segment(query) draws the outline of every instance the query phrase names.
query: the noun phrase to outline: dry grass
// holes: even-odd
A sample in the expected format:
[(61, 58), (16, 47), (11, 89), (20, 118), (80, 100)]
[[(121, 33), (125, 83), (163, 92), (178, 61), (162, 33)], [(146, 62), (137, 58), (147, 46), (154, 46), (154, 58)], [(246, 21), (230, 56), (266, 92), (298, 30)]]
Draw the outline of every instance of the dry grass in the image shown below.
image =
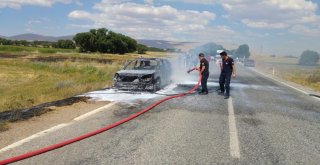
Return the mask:
[(310, 71), (297, 70), (291, 71), (289, 74), (281, 76), (285, 79), (289, 81), (309, 87), (317, 91), (320, 91), (320, 68), (314, 70), (309, 72)]
[(298, 62), (299, 58), (290, 58), (282, 56), (271, 57), (269, 56), (253, 56), (252, 58), (256, 60), (261, 62), (274, 63), (279, 63), (294, 64), (298, 64)]
[(0, 53), (18, 54), (35, 53), (39, 53), (54, 54), (60, 52), (70, 53), (78, 51), (75, 49), (67, 49), (49, 48), (42, 48), (36, 47), (22, 46), (4, 45), (0, 45)]
[(60, 56), (71, 58), (73, 57), (78, 58), (85, 58), (83, 59), (90, 58), (102, 59), (119, 60), (123, 60), (140, 57), (159, 57), (159, 58), (167, 56), (169, 54), (166, 52), (148, 52), (145, 54), (130, 53), (122, 55), (116, 54), (111, 54), (93, 53), (87, 54), (89, 53), (78, 53), (77, 50), (73, 49), (68, 49), (46, 48), (29, 47), (25, 46), (14, 46), (0, 45), (0, 54), (13, 55), (27, 55), (27, 56), (23, 58), (34, 57), (62, 57)]
[(123, 55), (115, 54), (106, 54), (94, 53), (90, 54), (80, 53), (66, 53), (48, 54), (34, 54), (30, 53), (28, 57), (65, 57), (72, 58), (89, 59), (87, 58), (94, 59), (99, 59), (118, 60), (124, 60), (136, 58), (141, 57), (146, 57), (144, 58), (153, 57), (157, 57), (161, 58), (162, 57), (166, 57), (168, 54), (164, 52), (148, 52), (145, 54), (138, 54), (132, 53)]
[(276, 76), (286, 80), (314, 89), (316, 91), (320, 91), (320, 64), (317, 66), (301, 66), (297, 64), (298, 62), (298, 58), (277, 57), (263, 56), (255, 56), (254, 58), (257, 62), (256, 68), (264, 72), (271, 74), (273, 74), (273, 69)]
[(24, 60), (2, 60), (0, 63), (0, 112), (14, 110), (28, 107), (42, 103), (61, 99), (76, 95), (81, 93), (111, 85), (112, 77), (115, 71), (121, 67), (121, 64), (115, 62), (111, 64), (87, 63), (81, 63), (77, 62), (73, 63), (68, 61), (55, 63), (51, 62), (47, 63), (37, 62), (32, 62)]

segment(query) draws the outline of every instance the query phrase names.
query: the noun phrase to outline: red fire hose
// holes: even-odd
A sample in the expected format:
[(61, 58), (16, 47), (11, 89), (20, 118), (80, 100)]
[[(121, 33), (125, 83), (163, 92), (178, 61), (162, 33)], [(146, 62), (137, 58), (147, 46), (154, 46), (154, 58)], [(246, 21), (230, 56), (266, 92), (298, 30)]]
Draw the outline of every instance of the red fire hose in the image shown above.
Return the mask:
[(171, 99), (185, 96), (185, 95), (193, 93), (199, 86), (202, 77), (203, 76), (199, 75), (199, 79), (196, 85), (190, 90), (188, 92), (175, 95), (166, 97), (162, 99), (142, 110), (126, 118), (112, 124), (111, 124), (99, 129), (80, 136), (64, 141), (57, 143), (41, 149), (29, 152), (26, 153), (15, 157), (10, 158), (0, 161), (0, 165), (8, 164), (32, 157), (38, 155), (45, 153), (49, 151), (57, 149), (76, 142), (90, 137), (101, 133), (120, 125), (133, 119), (139, 116), (152, 109), (163, 102), (164, 102)]

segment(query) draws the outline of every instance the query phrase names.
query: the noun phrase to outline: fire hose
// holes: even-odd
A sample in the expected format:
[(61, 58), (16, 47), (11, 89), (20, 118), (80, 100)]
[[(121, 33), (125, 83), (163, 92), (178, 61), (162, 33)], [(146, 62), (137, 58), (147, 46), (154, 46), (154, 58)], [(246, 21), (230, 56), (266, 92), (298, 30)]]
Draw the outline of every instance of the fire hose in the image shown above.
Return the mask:
[[(0, 165), (2, 165), (12, 163), (38, 155), (63, 147), (68, 145), (82, 140), (101, 133), (111, 129), (129, 121), (149, 111), (165, 101), (175, 98), (182, 97), (186, 95), (191, 94), (199, 87), (202, 77), (200, 73), (199, 75), (199, 79), (196, 85), (190, 90), (188, 92), (175, 95), (166, 97), (154, 103), (138, 112), (133, 114), (128, 117), (116, 122), (106, 126), (99, 129), (82, 135), (71, 139), (54, 144), (41, 149), (25, 153), (21, 155), (13, 157), (0, 161)], [(198, 70), (193, 68), (190, 72), (194, 70)]]

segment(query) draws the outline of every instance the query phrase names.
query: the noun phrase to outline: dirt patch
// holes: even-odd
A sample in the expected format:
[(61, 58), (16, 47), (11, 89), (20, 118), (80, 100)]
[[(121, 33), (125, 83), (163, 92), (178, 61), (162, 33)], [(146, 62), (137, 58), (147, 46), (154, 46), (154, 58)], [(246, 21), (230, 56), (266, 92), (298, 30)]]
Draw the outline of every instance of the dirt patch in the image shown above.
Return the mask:
[(25, 59), (29, 60), (33, 62), (62, 62), (66, 61), (77, 62), (95, 62), (105, 64), (112, 64), (114, 60), (110, 59), (94, 58), (87, 58), (75, 57), (57, 56), (39, 57), (31, 57), (28, 55), (19, 55), (5, 54), (1, 54), (0, 52), (0, 58), (18, 59), (21, 58), (21, 59)]
[(29, 58), (25, 58), (27, 59), (34, 62), (62, 62), (66, 61), (77, 62), (94, 62), (106, 64), (112, 64), (113, 62), (114, 61), (110, 59), (106, 59), (90, 58), (86, 58), (70, 57), (63, 57), (57, 56), (59, 57), (41, 57)]
[(7, 122), (0, 122), (0, 133), (5, 131), (9, 130), (9, 127)]
[(4, 54), (0, 53), (0, 58), (18, 58), (25, 57), (28, 55), (18, 55)]
[(0, 149), (15, 142), (25, 138), (41, 131), (45, 130), (62, 123), (67, 123), (71, 121), (75, 118), (96, 109), (102, 107), (110, 102), (93, 102), (89, 101), (87, 102), (80, 102), (65, 106), (58, 107), (54, 106), (50, 107), (52, 110), (49, 112), (40, 116), (37, 116), (26, 120), (14, 122), (13, 123), (9, 122), (8, 125), (10, 129), (4, 132), (0, 132)]
[(58, 107), (60, 107), (74, 104), (80, 102), (85, 102), (90, 98), (86, 97), (71, 97), (66, 99), (50, 102), (46, 103), (31, 107), (31, 108), (20, 110), (9, 111), (1, 112), (0, 115), (0, 122), (7, 121), (12, 121), (25, 120), (36, 116), (40, 116), (40, 115), (48, 112), (51, 111), (53, 106)]

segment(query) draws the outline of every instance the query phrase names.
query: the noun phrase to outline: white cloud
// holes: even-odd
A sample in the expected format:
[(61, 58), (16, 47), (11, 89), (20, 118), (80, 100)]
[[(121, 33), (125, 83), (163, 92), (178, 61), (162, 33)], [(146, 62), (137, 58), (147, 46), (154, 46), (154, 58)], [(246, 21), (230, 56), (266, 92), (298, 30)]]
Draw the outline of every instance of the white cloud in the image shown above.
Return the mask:
[(45, 28), (48, 23), (52, 21), (51, 20), (45, 17), (41, 17), (43, 18), (32, 19), (28, 21), (24, 24), (25, 30), (27, 32), (33, 32), (37, 31), (34, 29), (40, 29), (42, 28), (47, 29)]
[(94, 5), (95, 12), (81, 11), (83, 10), (76, 10), (69, 13), (69, 18), (73, 19), (88, 20), (92, 22), (92, 27), (106, 27), (115, 31), (129, 34), (137, 38), (171, 39), (176, 39), (175, 37), (182, 33), (195, 32), (206, 29), (210, 21), (215, 19), (216, 15), (214, 13), (206, 11), (186, 10), (179, 10), (170, 6), (165, 5), (163, 6), (155, 6), (151, 4), (144, 4), (134, 3), (129, 1), (103, 0), (103, 1)]
[(257, 38), (262, 38), (270, 36), (270, 34), (266, 32), (265, 33), (261, 33), (253, 32), (249, 30), (244, 32), (246, 33), (245, 34), (250, 37)]
[(83, 3), (79, 0), (75, 0), (76, 5), (81, 6), (83, 6)]
[(144, 3), (149, 5), (153, 5), (153, 0), (144, 0)]
[(279, 29), (288, 28), (286, 27), (290, 26), (285, 23), (272, 23), (261, 21), (255, 21), (248, 19), (243, 19), (242, 22), (243, 23), (247, 25), (248, 27), (257, 28), (274, 29)]
[(238, 0), (226, 0), (220, 2), (224, 8), (229, 14), (231, 18), (241, 20), (245, 24), (250, 27), (263, 28), (270, 28), (274, 27), (275, 29), (282, 28), (286, 28), (293, 25), (298, 24), (311, 23), (315, 23), (319, 17), (316, 14), (317, 4), (310, 1), (300, 0), (263, 0), (265, 1), (247, 0), (240, 1)]
[(68, 17), (72, 18), (81, 19), (79, 18), (84, 19), (93, 20), (94, 18), (93, 14), (89, 13), (90, 12), (76, 10), (71, 12), (70, 12), (68, 16)]
[(287, 29), (291, 33), (297, 34), (305, 36), (320, 36), (320, 27), (320, 16), (316, 12), (318, 8), (317, 4), (311, 1), (301, 0), (264, 0), (266, 1), (253, 2), (253, 1), (248, 4), (232, 2), (227, 3), (224, 5), (229, 5), (229, 7), (225, 7), (225, 10), (229, 13), (231, 18), (236, 19), (240, 19), (242, 23), (249, 27), (253, 28), (268, 29)]
[(188, 3), (199, 4), (213, 4), (217, 2), (219, 0), (195, 0), (197, 1), (193, 0), (177, 0), (180, 1)]
[(302, 0), (268, 0), (270, 1), (266, 1), (266, 3), (271, 4), (273, 6), (277, 6), (281, 9), (296, 10), (300, 10), (315, 11), (317, 7), (317, 4), (310, 1)]
[(36, 24), (38, 24), (42, 22), (39, 20), (31, 20), (27, 22), (27, 25)]
[[(210, 5), (221, 5), (224, 10), (222, 18), (231, 22), (232, 23), (240, 23), (248, 27), (244, 32), (238, 32), (234, 37), (237, 43), (243, 42), (249, 44), (252, 50), (261, 51), (261, 45), (264, 45), (265, 51), (269, 53), (299, 54), (302, 50), (309, 49), (320, 51), (316, 40), (320, 37), (320, 20), (318, 4), (317, 5), (318, 0), (238, 0), (174, 0), (177, 1), (191, 3)], [(283, 44), (288, 42), (292, 45), (283, 46)], [(293, 40), (295, 43), (289, 42)], [(242, 27), (237, 25), (236, 25), (236, 27)]]
[(316, 12), (318, 8), (317, 3), (307, 0), (244, 0), (199, 0), (195, 1), (191, 0), (177, 0), (189, 3), (206, 4), (220, 4), (224, 9), (228, 13), (222, 17), (234, 21), (238, 21), (251, 28), (266, 29), (291, 29), (290, 32), (293, 32), (304, 35), (312, 35), (316, 34), (317, 29), (312, 27), (320, 24), (320, 16)]
[(67, 4), (72, 2), (74, 0), (0, 0), (0, 8), (4, 8), (6, 7), (16, 9), (18, 9), (25, 5), (41, 6), (48, 7), (49, 7), (56, 3), (62, 3)]
[(310, 27), (303, 25), (296, 25), (292, 27), (289, 31), (296, 34), (305, 35), (311, 37), (319, 37), (320, 35), (320, 25), (317, 27)]
[(188, 38), (193, 38), (197, 39), (197, 42), (204, 42), (202, 43), (209, 42), (215, 42), (219, 43), (226, 42), (232, 43), (234, 38), (234, 37), (231, 36), (236, 36), (237, 34), (237, 32), (236, 32), (229, 27), (228, 26), (224, 26), (218, 25), (220, 26), (210, 26), (202, 30), (184, 33), (185, 39), (186, 40), (188, 40)]
[(28, 32), (33, 32), (31, 28), (26, 28), (25, 31)]

